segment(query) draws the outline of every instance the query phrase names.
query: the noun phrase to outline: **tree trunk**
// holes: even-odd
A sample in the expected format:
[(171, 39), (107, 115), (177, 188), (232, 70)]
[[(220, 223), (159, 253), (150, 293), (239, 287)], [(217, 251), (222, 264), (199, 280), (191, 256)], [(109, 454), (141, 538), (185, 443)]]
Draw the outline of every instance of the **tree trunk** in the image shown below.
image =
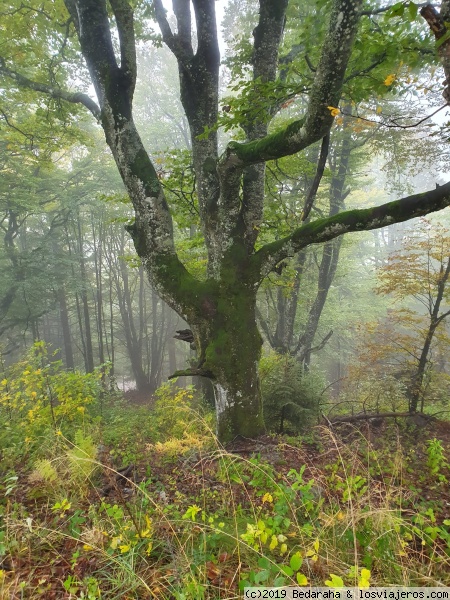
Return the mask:
[(211, 378), (215, 393), (218, 438), (223, 442), (228, 441), (239, 435), (246, 437), (254, 437), (264, 432), (264, 425), (258, 371), (258, 366), (262, 345), (262, 339), (257, 326), (255, 317), (256, 295), (256, 286), (252, 285), (250, 277), (246, 277), (244, 267), (241, 281), (231, 279), (227, 284), (209, 281), (200, 291), (196, 313), (190, 315), (188, 321), (191, 325), (200, 359), (198, 368), (175, 372), (174, 376), (189, 375), (203, 375)]
[(94, 371), (94, 358), (92, 340), (89, 305), (87, 292), (88, 284), (83, 245), (83, 238), (81, 228), (80, 216), (78, 214), (77, 224), (79, 263), (81, 283), (81, 299), (83, 312), (85, 340), (85, 368), (87, 373), (90, 373)]
[(423, 382), (428, 362), (428, 358), (432, 342), (436, 331), (440, 323), (448, 316), (450, 311), (444, 313), (439, 316), (439, 312), (444, 295), (446, 284), (450, 276), (450, 256), (445, 267), (441, 263), (440, 275), (437, 294), (430, 316), (430, 322), (427, 333), (421, 353), (416, 373), (413, 380), (412, 388), (410, 393), (409, 410), (412, 413), (417, 412), (418, 405), (420, 400), (423, 395)]
[(62, 330), (66, 368), (70, 370), (74, 370), (74, 360), (72, 348), (72, 344), (68, 311), (65, 289), (61, 286), (57, 292), (60, 312), (60, 318)]

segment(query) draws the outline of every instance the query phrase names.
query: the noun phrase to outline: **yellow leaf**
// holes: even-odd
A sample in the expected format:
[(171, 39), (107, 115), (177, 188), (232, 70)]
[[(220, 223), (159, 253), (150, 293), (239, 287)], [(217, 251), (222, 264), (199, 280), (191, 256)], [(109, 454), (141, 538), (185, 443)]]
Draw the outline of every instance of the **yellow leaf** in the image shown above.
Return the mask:
[(395, 80), (396, 78), (395, 74), (389, 74), (384, 81), (384, 85), (387, 86), (391, 86)]
[(331, 579), (325, 581), (325, 585), (332, 588), (339, 588), (344, 587), (344, 583), (341, 577), (331, 573), (330, 576)]
[(273, 503), (273, 496), (269, 493), (265, 493), (263, 497), (262, 498), (262, 502), (263, 504), (267, 502), (269, 503)]
[(278, 544), (278, 540), (276, 536), (274, 535), (272, 535), (271, 542), (269, 546), (270, 550), (274, 550)]
[(120, 544), (121, 538), (119, 535), (118, 537), (114, 537), (111, 542), (110, 547), (113, 549), (117, 549), (119, 542)]
[(381, 106), (377, 106), (376, 111), (377, 114), (381, 114), (382, 111), (382, 107)]
[(316, 539), (313, 545), (315, 552), (317, 553), (319, 549), (319, 543), (320, 545), (319, 539)]
[(298, 572), (296, 576), (297, 582), (299, 586), (304, 586), (308, 585), (308, 581), (305, 575), (299, 572)]
[(287, 551), (288, 547), (287, 549), (287, 545), (288, 544), (285, 543), (281, 544), (280, 549), (280, 555), (284, 555)]
[(330, 110), (331, 116), (335, 117), (340, 113), (340, 109), (332, 106), (327, 106), (327, 109)]

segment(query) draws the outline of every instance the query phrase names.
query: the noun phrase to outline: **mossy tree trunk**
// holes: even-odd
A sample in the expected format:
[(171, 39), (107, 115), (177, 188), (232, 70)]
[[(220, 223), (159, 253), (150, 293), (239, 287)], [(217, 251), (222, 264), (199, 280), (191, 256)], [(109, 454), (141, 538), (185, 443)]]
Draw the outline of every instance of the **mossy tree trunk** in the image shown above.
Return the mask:
[(256, 296), (253, 290), (245, 285), (237, 286), (219, 285), (219, 292), (215, 306), (214, 314), (204, 325), (203, 331), (208, 330), (207, 336), (203, 335), (203, 342), (199, 341), (201, 351), (200, 368), (207, 376), (211, 376), (215, 393), (217, 424), (217, 431), (221, 441), (227, 441), (238, 435), (253, 438), (264, 431), (264, 425), (258, 373), (258, 366), (262, 345), (262, 339), (256, 324), (255, 315)]
[[(219, 156), (216, 129), (220, 62), (214, 0), (173, 0), (177, 29), (175, 34), (167, 19), (161, 0), (153, 0), (153, 10), (164, 40), (178, 61), (181, 99), (190, 127), (198, 204), (208, 261), (206, 280), (198, 280), (186, 269), (175, 249), (172, 218), (163, 188), (151, 159), (141, 140), (133, 119), (133, 97), (137, 74), (134, 14), (129, 0), (63, 0), (68, 11), (67, 22), (72, 56), (76, 51), (75, 38), (79, 43), (79, 59), (87, 65), (99, 104), (84, 93), (66, 91), (52, 81), (33, 81), (9, 65), (9, 61), (0, 57), (0, 75), (18, 86), (68, 102), (84, 104), (101, 125), (135, 212), (135, 223), (128, 228), (143, 266), (155, 290), (193, 328), (199, 365), (183, 374), (208, 376), (215, 386), (219, 436), (223, 441), (239, 435), (252, 437), (264, 430), (257, 370), (262, 341), (255, 322), (256, 293), (261, 282), (282, 261), (310, 245), (327, 242), (347, 232), (373, 229), (442, 209), (450, 204), (450, 183), (429, 192), (412, 196), (374, 208), (344, 212), (304, 224), (285, 237), (259, 247), (258, 240), (263, 212), (265, 162), (297, 153), (328, 135), (334, 120), (332, 108), (338, 106), (363, 4), (362, 0), (333, 0), (329, 12), (329, 24), (311, 79), (304, 116), (273, 133), (268, 133), (268, 124), (278, 108), (269, 97), (251, 123), (242, 125), (248, 139), (244, 143), (230, 142), (224, 152)], [(277, 76), (278, 55), (286, 17), (287, 0), (259, 0), (259, 18), (255, 29), (252, 61), (254, 89), (246, 100), (252, 109)], [(58, 14), (54, 42), (49, 48), (59, 47), (61, 20)], [(191, 10), (195, 14), (196, 34), (191, 29)], [(52, 26), (45, 21), (45, 36), (49, 35)]]

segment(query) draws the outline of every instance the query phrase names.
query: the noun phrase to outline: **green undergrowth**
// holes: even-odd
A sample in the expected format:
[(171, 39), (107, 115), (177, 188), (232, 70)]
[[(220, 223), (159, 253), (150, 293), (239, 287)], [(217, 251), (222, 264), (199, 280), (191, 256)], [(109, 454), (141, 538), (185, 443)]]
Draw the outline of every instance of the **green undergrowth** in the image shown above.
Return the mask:
[[(5, 374), (0, 399), (0, 415), (12, 435), (1, 436), (0, 509), (0, 598), (174, 599), (181, 600), (236, 598), (246, 585), (361, 585), (450, 585), (450, 540), (448, 439), (445, 428), (412, 432), (387, 424), (375, 432), (366, 426), (335, 429), (316, 428), (306, 437), (268, 435), (258, 440), (237, 440), (226, 449), (215, 440), (213, 419), (194, 389), (165, 384), (149, 406), (131, 406), (115, 395), (104, 395), (100, 376), (71, 373), (72, 390), (84, 390), (79, 396), (55, 384), (63, 379), (59, 365), (46, 360), (45, 382), (52, 388), (54, 415), (45, 399), (35, 350), (28, 359)], [(39, 409), (29, 407), (39, 397)]]

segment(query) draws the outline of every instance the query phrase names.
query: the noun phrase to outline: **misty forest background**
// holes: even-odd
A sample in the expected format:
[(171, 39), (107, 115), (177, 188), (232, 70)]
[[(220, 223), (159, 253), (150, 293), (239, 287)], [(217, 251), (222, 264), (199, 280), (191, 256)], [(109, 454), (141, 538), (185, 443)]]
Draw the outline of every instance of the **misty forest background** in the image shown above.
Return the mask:
[[(84, 109), (18, 86), (7, 77), (0, 83), (0, 487), (0, 598), (68, 598), (174, 598), (178, 600), (237, 597), (245, 585), (425, 585), (450, 585), (449, 404), (450, 382), (450, 210), (309, 246), (271, 271), (258, 292), (257, 319), (265, 343), (259, 369), (267, 434), (258, 441), (236, 439), (224, 449), (214, 438), (214, 391), (207, 378), (167, 378), (195, 364), (196, 355), (188, 325), (152, 289), (125, 227), (133, 221), (133, 210), (101, 130)], [(365, 208), (435, 188), (447, 181), (450, 168), (448, 108), (442, 96), (443, 78), (435, 42), (415, 2), (371, 3), (365, 42), (356, 42), (354, 54), (373, 58), (349, 77), (349, 90), (338, 107), (328, 107), (335, 118), (325, 159), (320, 141), (301, 153), (267, 162), (261, 244), (280, 239), (302, 223), (308, 210), (312, 220), (351, 208)], [(156, 25), (147, 14), (140, 34), (134, 118), (171, 206), (178, 254), (191, 273), (204, 278), (206, 262), (191, 155), (189, 127), (180, 102), (176, 59), (162, 41)], [(221, 45), (219, 147), (244, 136), (239, 124), (255, 116), (239, 96), (251, 82), (246, 71), (259, 9), (253, 0), (220, 1)], [(316, 36), (322, 31), (327, 2), (290, 2), (280, 61), (282, 92), (268, 86), (264, 93), (279, 106), (270, 130), (302, 116), (317, 57)], [(23, 6), (17, 11), (15, 36), (24, 38)], [(68, 80), (90, 88), (73, 69)], [(0, 6), (0, 56), (4, 31)]]
[[(90, 372), (104, 364), (121, 390), (135, 389), (149, 395), (176, 370), (186, 368), (195, 355), (187, 345), (175, 340), (176, 331), (188, 327), (151, 289), (124, 226), (132, 221), (132, 210), (111, 156), (104, 146), (101, 133), (83, 113), (66, 115), (66, 122), (52, 115), (52, 101), (20, 90), (2, 105), (1, 257), (1, 311), (2, 359), (5, 366), (13, 363), (36, 341), (45, 340), (67, 368)], [(427, 311), (417, 290), (407, 291), (393, 304), (396, 281), (379, 291), (383, 269), (398, 252), (408, 253), (405, 245), (412, 235), (424, 240), (436, 236), (434, 224), (449, 225), (447, 210), (429, 218), (430, 228), (414, 221), (394, 225), (309, 248), (269, 277), (258, 299), (259, 326), (265, 340), (265, 349), (294, 357), (303, 370), (313, 371), (335, 398), (353, 367), (362, 360), (368, 333), (378, 328), (384, 344), (390, 345), (391, 356), (378, 366), (385, 379), (410, 372), (423, 344), (426, 323), (401, 323), (400, 312), (407, 310), (426, 319)], [(442, 105), (442, 87), (434, 65), (425, 67), (398, 65), (392, 74), (389, 65), (378, 78), (379, 96), (362, 106), (348, 100), (337, 120), (313, 213), (317, 218), (343, 208), (364, 207), (429, 189), (446, 181), (449, 157), (445, 113), (410, 127)], [(167, 47), (139, 49), (139, 78), (135, 99), (137, 124), (157, 166), (158, 175), (173, 205), (177, 242), (183, 260), (194, 273), (202, 273), (206, 259), (202, 254), (193, 170), (189, 160), (189, 129), (177, 94), (178, 78), (175, 59)], [(320, 144), (304, 153), (269, 163), (266, 187), (267, 202), (263, 227), (265, 240), (277, 239), (301, 222), (303, 203), (315, 176)], [(223, 40), (242, 53), (245, 38), (254, 27), (255, 12), (239, 12), (232, 3), (224, 9)], [(222, 72), (222, 113), (226, 116), (237, 91), (240, 65), (230, 49), (226, 52)], [(429, 357), (428, 377), (448, 374), (445, 350), (447, 326), (444, 321)], [(275, 124), (294, 118), (303, 111), (301, 94), (294, 92), (283, 104)], [(409, 336), (409, 345), (402, 348), (396, 337)], [(228, 140), (226, 129), (220, 131), (222, 148)], [(406, 263), (397, 265), (399, 273), (408, 269)], [(444, 240), (448, 233), (438, 230)]]

